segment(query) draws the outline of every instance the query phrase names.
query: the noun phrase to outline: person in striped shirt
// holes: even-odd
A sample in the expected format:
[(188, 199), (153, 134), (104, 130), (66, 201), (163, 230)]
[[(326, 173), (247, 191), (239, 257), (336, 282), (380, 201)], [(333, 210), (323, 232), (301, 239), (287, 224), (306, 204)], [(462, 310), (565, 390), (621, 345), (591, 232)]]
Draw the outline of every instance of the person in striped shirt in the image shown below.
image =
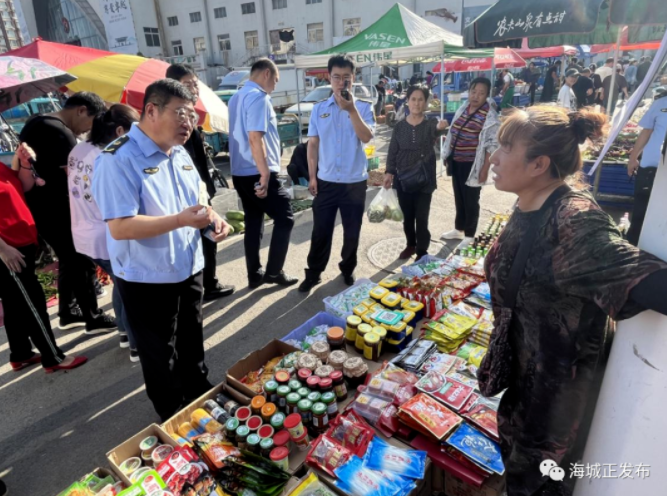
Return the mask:
[(454, 229), (443, 234), (441, 238), (445, 240), (456, 239), (463, 240), (458, 248), (465, 248), (474, 240), (479, 218), (479, 201), (482, 185), (486, 184), (489, 178), (490, 156), (497, 147), (496, 135), (500, 124), (497, 112), (490, 100), (491, 82), (488, 78), (476, 78), (471, 83), (469, 91), (468, 105), (461, 107), (455, 115), (443, 149), (443, 157), (446, 161), (448, 173), (452, 178), (456, 210), (455, 224)]

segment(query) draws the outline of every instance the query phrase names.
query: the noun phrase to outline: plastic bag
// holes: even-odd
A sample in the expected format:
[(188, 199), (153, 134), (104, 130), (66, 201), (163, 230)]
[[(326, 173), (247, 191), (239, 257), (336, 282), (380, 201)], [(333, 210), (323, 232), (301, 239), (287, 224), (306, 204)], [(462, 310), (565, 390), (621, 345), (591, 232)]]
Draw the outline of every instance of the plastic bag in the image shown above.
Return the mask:
[(349, 458), (353, 456), (353, 452), (349, 449), (336, 442), (325, 435), (320, 435), (314, 442), (306, 458), (306, 463), (319, 469), (334, 477), (334, 470), (346, 463)]
[(325, 485), (321, 483), (316, 475), (311, 472), (306, 479), (303, 480), (290, 494), (290, 496), (335, 496), (334, 492), (328, 489)]
[(380, 223), (386, 220), (401, 222), (405, 219), (399, 205), (398, 198), (395, 190), (382, 188), (372, 201), (367, 212), (369, 222), (374, 223)]
[(363, 462), (360, 458), (353, 456), (348, 463), (336, 469), (335, 474), (338, 478), (333, 482), (336, 486), (348, 494), (359, 496), (392, 496), (400, 494), (401, 488), (393, 482), (387, 479), (379, 472), (363, 467)]

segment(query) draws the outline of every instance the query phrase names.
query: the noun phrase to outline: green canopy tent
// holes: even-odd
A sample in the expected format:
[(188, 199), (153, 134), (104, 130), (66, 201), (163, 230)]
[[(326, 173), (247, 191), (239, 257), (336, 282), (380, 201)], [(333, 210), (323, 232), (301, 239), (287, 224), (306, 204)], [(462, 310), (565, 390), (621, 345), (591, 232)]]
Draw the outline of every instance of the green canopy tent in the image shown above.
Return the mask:
[[(348, 40), (332, 48), (313, 54), (296, 56), (294, 60), (296, 68), (309, 68), (326, 67), (330, 56), (338, 54), (346, 54), (352, 56), (358, 65), (371, 64), (398, 64), (439, 59), (443, 62), (445, 50), (462, 46), (462, 37), (425, 20), (414, 13), (401, 4), (397, 2), (391, 9), (373, 24)], [(444, 116), (443, 92), (444, 84), (440, 84), (441, 90), (441, 117)]]

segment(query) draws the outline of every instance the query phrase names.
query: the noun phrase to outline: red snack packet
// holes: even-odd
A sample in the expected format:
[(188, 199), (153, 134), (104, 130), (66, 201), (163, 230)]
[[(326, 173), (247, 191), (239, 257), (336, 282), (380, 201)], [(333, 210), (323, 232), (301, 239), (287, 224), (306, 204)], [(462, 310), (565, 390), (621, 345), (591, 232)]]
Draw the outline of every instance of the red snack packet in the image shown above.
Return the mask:
[(336, 477), (334, 473), (335, 469), (345, 464), (353, 454), (352, 451), (331, 439), (325, 435), (320, 435), (313, 443), (307, 455), (306, 459), (306, 463), (322, 470), (332, 477)]
[(157, 471), (167, 485), (170, 491), (176, 496), (180, 496), (183, 490), (186, 485), (193, 487), (205, 472), (208, 472), (206, 465), (202, 463), (193, 450), (188, 447), (178, 447), (157, 467)]
[(364, 456), (370, 442), (374, 436), (374, 431), (365, 421), (361, 422), (354, 421), (360, 416), (352, 410), (348, 415), (337, 417), (326, 433), (329, 438), (344, 447), (348, 449), (354, 454), (360, 457)]

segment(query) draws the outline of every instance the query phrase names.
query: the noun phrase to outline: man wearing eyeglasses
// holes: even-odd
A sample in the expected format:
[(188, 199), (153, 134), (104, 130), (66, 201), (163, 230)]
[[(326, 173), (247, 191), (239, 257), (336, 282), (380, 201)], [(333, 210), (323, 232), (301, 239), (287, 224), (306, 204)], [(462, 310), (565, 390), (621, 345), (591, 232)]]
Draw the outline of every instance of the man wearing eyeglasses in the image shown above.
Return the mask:
[[(278, 179), (281, 168), (281, 153), (276, 114), (273, 108), (270, 95), (279, 81), (279, 72), (275, 64), (270, 59), (261, 59), (252, 64), (250, 77), (241, 90), (232, 97), (229, 103), (230, 129), (229, 145), (233, 184), (242, 202), (245, 215), (245, 226), (244, 245), (249, 287), (254, 289), (265, 283), (289, 286), (296, 284), (298, 279), (284, 273), (283, 268), (287, 256), (294, 219), (289, 196)], [(274, 222), (266, 270), (262, 268), (259, 252), (264, 230), (264, 217), (266, 213)]]
[[(232, 286), (220, 284), (216, 275), (217, 261), (217, 244), (206, 237), (202, 238), (204, 262), (204, 301), (210, 301), (231, 295), (236, 289)], [(207, 205), (211, 205), (210, 199), (215, 196), (216, 188), (209, 172), (209, 167), (214, 167), (204, 149), (203, 139), (196, 125), (184, 147), (192, 159), (199, 173), (201, 179), (206, 185), (209, 198)], [(166, 72), (166, 77), (178, 81), (185, 86), (197, 100), (199, 97), (198, 76), (192, 67), (186, 64), (171, 64)]]
[(197, 120), (194, 108), (195, 97), (180, 83), (171, 79), (155, 81), (146, 89), (141, 121), (133, 126), (128, 134), (111, 143), (97, 159), (92, 189), (94, 197), (108, 226), (108, 246), (111, 262), (130, 325), (137, 330), (135, 335), (148, 395), (162, 420), (168, 419), (183, 405), (198, 397), (212, 387), (207, 378), (208, 370), (204, 362), (202, 304), (204, 263), (200, 230), (209, 227), (207, 235), (215, 242), (223, 241), (230, 228), (209, 206), (206, 187), (183, 145), (188, 141)]
[(307, 261), (306, 278), (299, 287), (299, 291), (308, 292), (321, 281), (321, 274), (326, 268), (330, 257), (336, 217), (339, 209), (343, 227), (343, 244), (339, 268), (346, 284), (351, 285), (355, 282), (354, 270), (357, 264), (357, 253), (365, 206), (367, 183), (367, 161), (363, 145), (374, 137), (375, 119), (371, 102), (356, 100), (353, 95), (355, 64), (351, 57), (338, 55), (329, 59), (328, 70), (332, 84), (333, 94), (330, 98), (316, 104), (313, 109), (309, 125), (308, 162), (310, 179), (309, 190), (315, 198), (313, 205), (313, 227), (310, 250)]

